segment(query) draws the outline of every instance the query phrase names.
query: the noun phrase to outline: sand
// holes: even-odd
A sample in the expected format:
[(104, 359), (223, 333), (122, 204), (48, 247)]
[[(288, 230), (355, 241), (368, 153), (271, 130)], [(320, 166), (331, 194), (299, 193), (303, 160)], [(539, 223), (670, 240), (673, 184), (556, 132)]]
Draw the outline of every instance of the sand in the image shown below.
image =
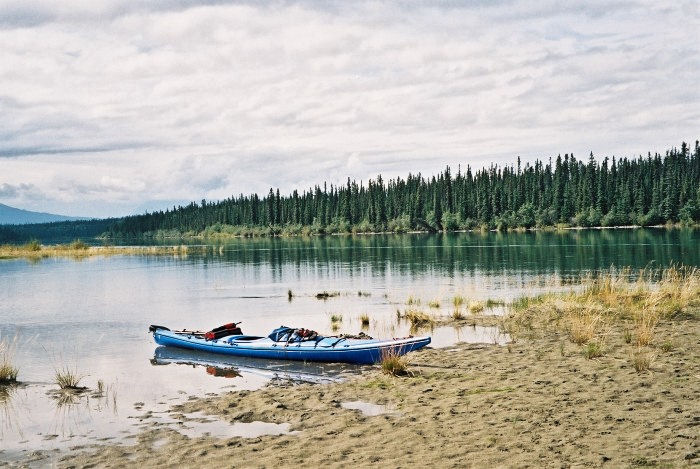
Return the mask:
[[(384, 376), (378, 367), (342, 383), (323, 385), (270, 386), (256, 391), (242, 391), (192, 400), (173, 408), (173, 415), (199, 411), (230, 421), (289, 423), (296, 434), (253, 438), (187, 438), (172, 430), (153, 427), (138, 435), (137, 444), (107, 446), (62, 456), (58, 464), (68, 467), (283, 467), (408, 467), (419, 466), (443, 467), (697, 467), (700, 462), (700, 368), (698, 319), (659, 323), (654, 347), (647, 348), (655, 357), (650, 371), (637, 373), (630, 358), (633, 348), (614, 330), (606, 337), (605, 354), (596, 360), (583, 357), (582, 347), (569, 342), (563, 333), (533, 334), (507, 346), (462, 344), (446, 349), (430, 349), (412, 354), (413, 377)], [(390, 414), (366, 417), (356, 410), (341, 408), (342, 402), (359, 400), (389, 406)]]

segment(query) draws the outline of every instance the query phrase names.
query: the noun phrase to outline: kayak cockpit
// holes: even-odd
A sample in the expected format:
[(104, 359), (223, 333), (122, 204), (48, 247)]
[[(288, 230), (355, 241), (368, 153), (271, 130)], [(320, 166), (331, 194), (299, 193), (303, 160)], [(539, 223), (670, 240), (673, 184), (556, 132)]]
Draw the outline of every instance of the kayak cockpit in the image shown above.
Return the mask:
[(251, 341), (263, 339), (266, 337), (247, 335), (236, 335), (231, 337), (228, 340), (229, 344), (231, 342), (236, 342)]

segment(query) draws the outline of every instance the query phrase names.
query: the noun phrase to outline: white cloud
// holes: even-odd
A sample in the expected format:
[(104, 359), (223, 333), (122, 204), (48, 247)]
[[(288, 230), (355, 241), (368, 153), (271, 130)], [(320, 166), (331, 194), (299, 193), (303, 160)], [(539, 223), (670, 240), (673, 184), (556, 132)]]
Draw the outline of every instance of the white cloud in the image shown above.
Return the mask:
[(279, 186), (285, 191), (353, 178), (435, 172), (447, 164), (480, 166), (491, 161), (510, 162), (519, 154), (528, 159), (566, 152), (629, 155), (663, 150), (683, 139), (695, 139), (700, 122), (700, 92), (694, 84), (700, 71), (700, 17), (696, 1), (665, 4), (650, 1), (532, 2), (295, 2), (149, 2), (85, 1), (57, 2), (27, 0), (0, 4), (0, 187), (32, 187), (41, 198), (18, 191), (0, 191), (0, 201), (29, 208), (88, 215), (123, 214), (152, 201), (212, 199)]

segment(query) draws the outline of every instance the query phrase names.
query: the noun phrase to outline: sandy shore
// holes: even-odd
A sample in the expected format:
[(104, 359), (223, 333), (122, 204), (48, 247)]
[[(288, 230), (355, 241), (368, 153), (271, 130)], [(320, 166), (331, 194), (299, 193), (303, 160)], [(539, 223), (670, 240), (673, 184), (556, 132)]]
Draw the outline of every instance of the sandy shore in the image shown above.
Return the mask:
[[(698, 315), (658, 324), (656, 344), (673, 344), (649, 348), (655, 357), (650, 370), (638, 374), (630, 358), (633, 349), (618, 331), (609, 331), (604, 356), (594, 359), (584, 358), (581, 346), (571, 343), (563, 333), (532, 334), (507, 346), (485, 345), (458, 345), (449, 349), (427, 350), (412, 354), (413, 377), (391, 378), (374, 368), (346, 382), (326, 385), (271, 386), (257, 391), (241, 391), (189, 401), (172, 409), (176, 417), (199, 410), (231, 422), (261, 421), (291, 424), (292, 435), (221, 439), (203, 437), (190, 439), (170, 429), (160, 429), (154, 425), (139, 435), (136, 444), (108, 446), (63, 456), (59, 464), (70, 467), (196, 466), (237, 467), (348, 467), (411, 467), (415, 465), (437, 467), (696, 467), (700, 462), (700, 371)], [(369, 417), (341, 407), (342, 402), (359, 400), (388, 406), (392, 413)]]

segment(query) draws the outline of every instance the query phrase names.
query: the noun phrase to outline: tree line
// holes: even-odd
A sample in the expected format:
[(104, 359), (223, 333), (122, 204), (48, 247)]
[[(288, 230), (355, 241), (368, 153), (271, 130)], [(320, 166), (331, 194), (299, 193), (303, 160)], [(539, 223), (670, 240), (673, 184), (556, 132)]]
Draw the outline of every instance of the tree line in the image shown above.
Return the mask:
[(447, 231), (480, 227), (494, 229), (545, 227), (560, 224), (575, 226), (618, 226), (634, 224), (644, 226), (671, 223), (697, 224), (700, 220), (700, 145), (697, 140), (692, 151), (686, 143), (665, 153), (629, 158), (605, 158), (599, 162), (592, 153), (583, 161), (570, 154), (522, 166), (519, 157), (516, 164), (502, 167), (495, 165), (477, 170), (470, 167), (454, 169), (448, 167), (440, 174), (427, 178), (418, 173), (385, 181), (381, 175), (365, 183), (348, 180), (344, 185), (326, 184), (285, 195), (271, 188), (266, 196), (242, 194), (215, 202), (203, 201), (162, 211), (121, 218), (109, 227), (108, 233), (115, 236), (157, 234), (252, 235), (256, 234), (365, 232), (382, 231), (404, 232), (412, 230)]

